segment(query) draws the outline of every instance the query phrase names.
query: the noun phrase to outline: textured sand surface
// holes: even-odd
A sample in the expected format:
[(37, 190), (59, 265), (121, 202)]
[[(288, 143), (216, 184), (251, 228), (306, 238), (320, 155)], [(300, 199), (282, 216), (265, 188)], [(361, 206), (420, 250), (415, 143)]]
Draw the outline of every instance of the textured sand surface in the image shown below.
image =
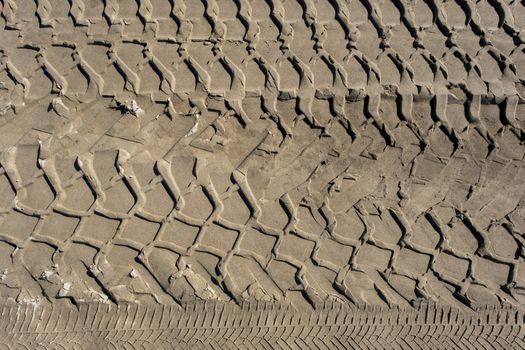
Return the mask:
[(93, 349), (135, 348), (388, 349), (525, 349), (525, 185), (524, 162), (525, 2), (511, 0), (0, 0), (0, 348)]

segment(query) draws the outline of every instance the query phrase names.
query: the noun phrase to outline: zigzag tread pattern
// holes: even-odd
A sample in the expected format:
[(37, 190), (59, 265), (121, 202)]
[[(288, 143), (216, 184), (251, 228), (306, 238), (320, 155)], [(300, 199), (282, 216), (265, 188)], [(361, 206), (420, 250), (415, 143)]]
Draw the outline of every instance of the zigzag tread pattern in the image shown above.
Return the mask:
[[(394, 93), (404, 99), (436, 97), (441, 100), (448, 97), (462, 100), (472, 95), (493, 102), (507, 101), (511, 106), (522, 101), (524, 45), (520, 15), (525, 9), (520, 1), (422, 1), (319, 0), (275, 1), (257, 0), (155, 1), (143, 0), (120, 5), (117, 1), (96, 1), (87, 9), (82, 0), (63, 2), (37, 1), (34, 5), (3, 0), (1, 11), (5, 38), (1, 44), (2, 69), (7, 76), (9, 95), (4, 108), (15, 108), (46, 93), (56, 93), (89, 101), (98, 94), (113, 96), (127, 90), (165, 101), (174, 92), (190, 98), (196, 88), (209, 94), (222, 96), (233, 104), (247, 94), (261, 95), (270, 100), (276, 91), (286, 95), (296, 95), (306, 99), (312, 94), (338, 97), (350, 95), (353, 99)], [(51, 86), (38, 86), (40, 74), (51, 80)], [(188, 73), (194, 82), (175, 78)], [(243, 114), (238, 108), (232, 107), (236, 113)]]
[(212, 303), (189, 305), (182, 309), (168, 306), (140, 306), (133, 304), (115, 306), (98, 304), (81, 304), (77, 307), (59, 308), (51, 306), (5, 306), (1, 308), (2, 320), (0, 331), (4, 346), (19, 348), (31, 348), (38, 346), (48, 349), (72, 348), (77, 349), (113, 349), (117, 348), (168, 349), (211, 349), (220, 348), (243, 349), (402, 349), (469, 349), (473, 348), (496, 349), (502, 348), (524, 349), (523, 336), (525, 330), (523, 313), (508, 307), (484, 309), (475, 314), (468, 315), (453, 309), (434, 305), (421, 305), (417, 308), (408, 310), (375, 308), (349, 309), (326, 305), (315, 312), (293, 312), (285, 307), (278, 308), (264, 303), (238, 307)]
[[(462, 146), (456, 148), (446, 135), (446, 129), (430, 127), (419, 141), (424, 121), (401, 124), (392, 128), (398, 144), (389, 147), (376, 128), (363, 123), (355, 141), (340, 124), (334, 124), (329, 136), (318, 136), (321, 132), (300, 123), (290, 128), (291, 137), (279, 136), (278, 124), (262, 118), (244, 127), (236, 120), (210, 111), (186, 121), (187, 132), (176, 125), (181, 138), (166, 137), (167, 141), (146, 149), (138, 138), (116, 137), (114, 131), (103, 131), (97, 135), (75, 131), (75, 127), (87, 121), (89, 113), (63, 117), (63, 124), (51, 133), (36, 132), (0, 154), (0, 178), (4, 195), (1, 212), (0, 241), (3, 257), (0, 284), (4, 298), (26, 303), (51, 298), (93, 301), (183, 303), (190, 300), (259, 301), (292, 301), (297, 305), (316, 307), (329, 299), (345, 303), (409, 306), (422, 300), (432, 300), (469, 309), (478, 305), (510, 303), (521, 309), (525, 287), (523, 256), (523, 147), (512, 130), (497, 132), (497, 137), (484, 139), (483, 129), (461, 134)], [(140, 118), (116, 110), (116, 121), (136, 122)], [(493, 110), (482, 108), (484, 120), (494, 119)], [(101, 148), (93, 148), (92, 142), (108, 142)], [(54, 109), (65, 110), (65, 104), (50, 104)], [(396, 100), (382, 107), (396, 110)], [(416, 103), (419, 109), (430, 108), (426, 102)], [(113, 122), (107, 111), (101, 117)], [(159, 122), (156, 116), (146, 127)], [(364, 117), (358, 112), (351, 121)], [(174, 122), (165, 117), (166, 126)]]
[[(523, 310), (525, 306), (525, 128), (523, 91), (525, 75), (524, 1), (502, 0), (100, 0), (0, 0), (0, 301), (10, 304), (1, 310), (0, 332), (14, 347), (85, 347), (88, 343), (99, 348), (153, 347), (212, 348), (523, 348)], [(236, 309), (246, 303), (256, 305), (256, 310)]]

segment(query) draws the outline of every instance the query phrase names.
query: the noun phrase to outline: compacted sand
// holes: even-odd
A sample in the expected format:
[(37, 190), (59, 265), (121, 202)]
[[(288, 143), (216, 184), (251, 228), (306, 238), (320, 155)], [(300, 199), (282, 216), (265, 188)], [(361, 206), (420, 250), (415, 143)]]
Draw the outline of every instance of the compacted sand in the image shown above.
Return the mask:
[(525, 261), (524, 87), (525, 71), (525, 3), (513, 0), (1, 0), (0, 15), (0, 346), (9, 349), (315, 349), (525, 349)]

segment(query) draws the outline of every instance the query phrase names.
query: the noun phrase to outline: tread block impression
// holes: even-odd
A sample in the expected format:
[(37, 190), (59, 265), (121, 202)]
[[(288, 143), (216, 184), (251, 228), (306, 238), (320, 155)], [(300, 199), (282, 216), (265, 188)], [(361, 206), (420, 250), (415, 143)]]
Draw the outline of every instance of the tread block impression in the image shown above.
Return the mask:
[(113, 0), (0, 0), (0, 344), (12, 348), (248, 348), (252, 349), (357, 348), (507, 348), (524, 349), (525, 273), (525, 36), (525, 2), (502, 0)]

